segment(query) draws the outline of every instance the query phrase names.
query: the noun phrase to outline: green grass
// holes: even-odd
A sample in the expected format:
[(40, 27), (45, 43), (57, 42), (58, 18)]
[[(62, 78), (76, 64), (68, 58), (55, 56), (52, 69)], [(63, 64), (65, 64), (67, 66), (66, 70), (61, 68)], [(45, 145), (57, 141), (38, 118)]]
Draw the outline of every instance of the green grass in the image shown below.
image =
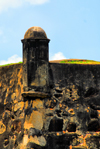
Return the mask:
[(100, 64), (100, 62), (99, 61), (89, 60), (63, 60), (61, 61), (60, 62), (60, 63), (64, 63), (75, 64)]
[(13, 63), (2, 65), (0, 65), (0, 67), (8, 66), (18, 64), (24, 63), (23, 62), (19, 62), (17, 63)]
[[(64, 63), (73, 64), (100, 64), (100, 62), (99, 61), (89, 60), (66, 60), (68, 59), (60, 61), (60, 63)], [(8, 66), (18, 64), (20, 64), (24, 62), (19, 62), (17, 63), (13, 63), (2, 65), (0, 65), (0, 67)]]

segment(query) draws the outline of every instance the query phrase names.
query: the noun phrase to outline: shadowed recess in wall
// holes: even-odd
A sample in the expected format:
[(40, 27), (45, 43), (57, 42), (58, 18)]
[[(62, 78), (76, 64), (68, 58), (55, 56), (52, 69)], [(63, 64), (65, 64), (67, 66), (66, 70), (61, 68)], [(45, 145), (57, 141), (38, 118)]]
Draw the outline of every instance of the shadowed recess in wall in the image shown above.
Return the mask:
[(92, 87), (88, 89), (84, 96), (84, 97), (88, 97), (97, 95), (99, 92), (99, 90), (95, 88)]
[(49, 130), (50, 132), (55, 131), (53, 132), (62, 131), (63, 125), (63, 119), (60, 119), (55, 117), (50, 121)]

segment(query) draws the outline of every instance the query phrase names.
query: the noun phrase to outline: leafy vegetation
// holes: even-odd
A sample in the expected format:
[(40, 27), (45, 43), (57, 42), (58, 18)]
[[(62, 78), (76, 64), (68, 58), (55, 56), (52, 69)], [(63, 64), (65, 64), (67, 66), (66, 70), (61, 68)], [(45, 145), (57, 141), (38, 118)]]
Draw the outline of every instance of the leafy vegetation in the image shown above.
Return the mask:
[(60, 61), (60, 63), (64, 63), (75, 64), (100, 64), (100, 62), (99, 61), (89, 60), (76, 60), (72, 59), (70, 60), (64, 60)]

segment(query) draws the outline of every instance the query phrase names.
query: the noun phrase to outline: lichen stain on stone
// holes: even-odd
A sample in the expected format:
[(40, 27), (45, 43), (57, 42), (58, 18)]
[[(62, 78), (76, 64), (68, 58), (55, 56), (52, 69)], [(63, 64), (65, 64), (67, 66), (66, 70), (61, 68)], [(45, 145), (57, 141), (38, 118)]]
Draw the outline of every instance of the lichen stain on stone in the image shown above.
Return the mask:
[(44, 146), (46, 145), (46, 141), (44, 137), (42, 136), (39, 137), (35, 136), (33, 137), (35, 138), (31, 137), (30, 136), (29, 142), (31, 142), (38, 145), (43, 147)]
[(98, 111), (98, 116), (100, 119), (100, 110), (96, 110)]
[(28, 123), (26, 120), (24, 123), (24, 129), (28, 129), (28, 130), (32, 127), (34, 127), (32, 123)]
[(24, 103), (24, 108), (27, 109), (28, 107), (28, 101), (27, 99)]
[(33, 136), (28, 137), (28, 135), (24, 135), (23, 139), (23, 143), (20, 145), (20, 149), (26, 148), (29, 143), (35, 144), (43, 147), (46, 145), (46, 141), (44, 137), (43, 136), (37, 137), (38, 136), (31, 137)]
[(14, 132), (15, 131), (20, 132), (22, 127), (22, 124), (20, 120), (16, 120), (12, 122), (11, 127), (11, 131)]
[(23, 145), (26, 146), (28, 142), (28, 135), (24, 135), (23, 140)]
[(18, 110), (22, 111), (24, 107), (24, 102), (19, 102), (15, 104), (13, 108), (14, 112), (16, 112)]
[(40, 130), (43, 128), (43, 123), (42, 114), (41, 113), (37, 111), (34, 111), (30, 114), (32, 115), (26, 115), (25, 120), (26, 123), (27, 121), (27, 124), (31, 124), (34, 126), (32, 127)]
[(31, 82), (31, 86), (42, 86), (46, 85), (47, 69), (47, 65), (45, 64), (44, 64), (39, 67), (37, 69), (35, 73), (35, 78), (33, 82)]
[(33, 102), (32, 107), (35, 108), (36, 106), (37, 109), (41, 109), (42, 108), (43, 110), (43, 101), (39, 100), (41, 99), (35, 99), (37, 100), (33, 100)]
[(37, 136), (33, 136), (35, 137), (30, 136), (29, 141), (29, 142), (39, 145), (39, 141)]
[(6, 130), (6, 126), (4, 125), (2, 121), (0, 121), (0, 134), (3, 134)]
[(65, 89), (66, 97), (74, 101), (78, 99), (79, 97), (78, 93), (78, 89), (75, 88), (75, 85), (70, 85), (69, 88), (67, 88)]
[(68, 111), (71, 115), (75, 115), (74, 109), (69, 109)]
[[(3, 72), (2, 77), (0, 76), (2, 90), (1, 88), (2, 95), (1, 93), (1, 98), (5, 99), (4, 100), (4, 101), (5, 106), (8, 102), (9, 104), (9, 99), (11, 103), (11, 99), (13, 102), (18, 102), (15, 100), (22, 100), (21, 93), (23, 90), (23, 85), (21, 81), (22, 75), (22, 65), (13, 65), (15, 66), (4, 67), (4, 68)], [(2, 73), (2, 70), (3, 68), (1, 68), (0, 73)], [(6, 75), (5, 73), (6, 70)]]

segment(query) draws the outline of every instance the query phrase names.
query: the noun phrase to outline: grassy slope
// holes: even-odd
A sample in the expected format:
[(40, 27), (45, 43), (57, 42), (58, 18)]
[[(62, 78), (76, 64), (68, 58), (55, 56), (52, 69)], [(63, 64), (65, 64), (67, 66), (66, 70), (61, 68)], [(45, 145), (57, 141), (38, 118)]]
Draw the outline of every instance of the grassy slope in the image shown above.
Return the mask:
[[(66, 59), (64, 60), (57, 60), (51, 61), (49, 62), (56, 63), (61, 63), (74, 64), (96, 64), (94, 65), (99, 64), (100, 64), (100, 62), (98, 61), (91, 60), (79, 59)], [(17, 64), (21, 64), (23, 62), (19, 62), (17, 63), (13, 63), (9, 64), (1, 65), (0, 66), (1, 67), (12, 65)]]
[(100, 64), (100, 62), (99, 61), (89, 60), (79, 59), (81, 60), (75, 59), (71, 59), (67, 60), (68, 59), (64, 60), (61, 60), (60, 63), (64, 63), (75, 64)]
[(2, 65), (0, 65), (0, 67), (8, 66), (17, 64), (21, 64), (23, 62), (19, 62), (17, 63), (13, 63)]
[(90, 64), (91, 65), (92, 64), (97, 65), (95, 64), (100, 64), (100, 62), (98, 61), (91, 60), (81, 59), (66, 59), (62, 60), (54, 60), (49, 62), (54, 63), (62, 63), (66, 64), (64, 63), (69, 64)]

